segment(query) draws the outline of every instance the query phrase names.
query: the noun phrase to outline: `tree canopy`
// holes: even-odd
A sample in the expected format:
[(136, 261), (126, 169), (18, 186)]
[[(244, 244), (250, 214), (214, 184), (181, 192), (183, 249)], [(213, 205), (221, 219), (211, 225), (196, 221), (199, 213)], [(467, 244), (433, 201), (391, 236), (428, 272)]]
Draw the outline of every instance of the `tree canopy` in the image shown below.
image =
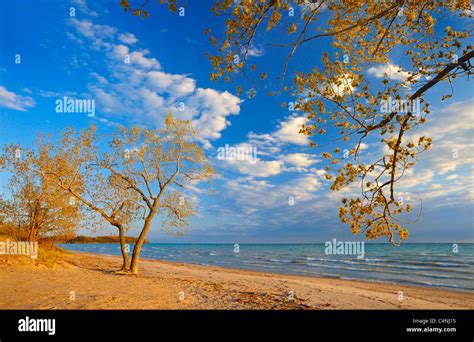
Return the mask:
[[(470, 61), (474, 54), (471, 42), (472, 21), (455, 28), (444, 25), (443, 18), (472, 19), (470, 0), (373, 1), (295, 0), (225, 0), (215, 2), (210, 10), (225, 20), (225, 29), (221, 32), (204, 31), (215, 51), (207, 54), (214, 70), (209, 77), (215, 81), (248, 84), (250, 97), (255, 96), (255, 88), (276, 82), (278, 86), (268, 92), (269, 97), (285, 93), (294, 98), (294, 109), (309, 119), (301, 128), (300, 133), (313, 137), (310, 145), (317, 147), (318, 135), (329, 134), (336, 143), (321, 154), (329, 161), (326, 177), (333, 181), (332, 190), (339, 191), (351, 186), (360, 188), (360, 195), (343, 198), (339, 213), (342, 222), (349, 225), (354, 234), (362, 233), (369, 239), (385, 236), (392, 244), (408, 238), (407, 224), (412, 221), (406, 214), (412, 212), (412, 204), (403, 202), (397, 194), (397, 185), (407, 171), (416, 165), (419, 154), (431, 148), (431, 137), (417, 134), (415, 128), (425, 123), (430, 115), (430, 106), (424, 97), (429, 90), (441, 83), (451, 84), (456, 78), (472, 74)], [(287, 56), (279, 71), (260, 70), (250, 61), (249, 54), (257, 39), (271, 31), (276, 41), (266, 41), (267, 49), (285, 49)], [(321, 43), (327, 44), (328, 50), (306, 62), (304, 70), (296, 70), (289, 74), (291, 63), (300, 48)], [(128, 0), (121, 0), (120, 4), (126, 12), (145, 18), (150, 16), (148, 11), (149, 1), (136, 2), (133, 7)], [(368, 139), (378, 141), (382, 147), (379, 154), (372, 159), (361, 155), (361, 148)], [(175, 14), (186, 5), (178, 0), (162, 0), (162, 4)], [(406, 55), (404, 67), (391, 65), (391, 53)], [(375, 80), (367, 77), (367, 72), (374, 68), (381, 70), (382, 78)], [(238, 94), (244, 94), (245, 86), (239, 84), (236, 89)], [(440, 98), (445, 100), (454, 94), (448, 92)]]
[[(16, 185), (12, 194), (13, 200), (5, 201), (3, 213), (14, 212), (16, 220), (23, 220), (22, 213), (29, 213), (35, 205), (51, 204), (55, 214), (48, 222), (63, 234), (67, 227), (77, 228), (79, 217), (74, 216), (82, 209), (83, 217), (89, 226), (97, 226), (104, 221), (118, 229), (123, 259), (122, 272), (137, 274), (140, 251), (155, 218), (160, 216), (162, 228), (169, 231), (173, 230), (179, 234), (181, 229), (188, 225), (188, 219), (195, 213), (188, 189), (199, 182), (210, 181), (214, 173), (202, 149), (194, 139), (195, 132), (189, 121), (177, 119), (170, 112), (166, 118), (164, 128), (148, 129), (137, 126), (129, 128), (120, 126), (111, 134), (100, 133), (94, 125), (79, 132), (68, 127), (57, 139), (46, 140), (39, 137), (32, 148), (28, 148), (15, 144), (5, 146), (0, 157), (0, 165), (13, 173), (12, 184)], [(130, 259), (126, 245), (125, 233), (133, 225), (142, 226)]]

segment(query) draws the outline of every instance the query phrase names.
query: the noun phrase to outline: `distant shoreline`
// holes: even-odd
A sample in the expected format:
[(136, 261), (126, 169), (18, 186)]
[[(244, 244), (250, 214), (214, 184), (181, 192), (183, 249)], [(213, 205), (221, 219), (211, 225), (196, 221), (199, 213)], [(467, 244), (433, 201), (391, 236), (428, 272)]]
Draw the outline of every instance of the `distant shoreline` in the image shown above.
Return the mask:
[[(119, 238), (118, 236), (101, 236), (93, 237), (80, 235), (74, 238), (60, 243), (65, 244), (91, 244), (98, 243), (102, 244), (109, 243), (120, 243)], [(136, 243), (137, 239), (138, 238), (128, 236), (124, 236), (126, 244)], [(150, 243), (146, 239), (144, 243)]]
[[(236, 242), (218, 242), (214, 243), (196, 242), (156, 242), (147, 240), (146, 243), (152, 244), (169, 245), (223, 245), (232, 246), (236, 244)], [(275, 246), (280, 245), (324, 245), (326, 242), (317, 242), (285, 243), (241, 243), (237, 243), (244, 246), (261, 245)], [(473, 242), (403, 242), (402, 246), (404, 245), (427, 244), (456, 244), (460, 245), (465, 244), (474, 244), (474, 240)], [(364, 241), (368, 245), (380, 245), (395, 246), (388, 242), (379, 242), (360, 240), (361, 242)], [(133, 237), (129, 237), (127, 238), (137, 239)], [(118, 241), (110, 243), (120, 243)], [(61, 243), (69, 243), (67, 242), (58, 242)]]

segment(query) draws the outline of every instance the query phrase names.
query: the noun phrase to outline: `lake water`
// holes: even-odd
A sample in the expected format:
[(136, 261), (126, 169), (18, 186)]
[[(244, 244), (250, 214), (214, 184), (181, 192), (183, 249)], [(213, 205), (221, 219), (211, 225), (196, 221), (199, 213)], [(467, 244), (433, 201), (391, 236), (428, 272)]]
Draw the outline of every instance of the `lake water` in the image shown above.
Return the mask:
[[(404, 244), (398, 247), (387, 244), (365, 244), (363, 259), (358, 259), (356, 255), (325, 255), (325, 244), (240, 244), (238, 254), (234, 250), (234, 244), (159, 244), (151, 243), (143, 246), (141, 258), (163, 260), (224, 267), (254, 270), (296, 275), (318, 276), (392, 283), (419, 285), (461, 290), (474, 291), (474, 244), (458, 244), (458, 252), (454, 253), (452, 244), (436, 243), (420, 244), (416, 243)], [(60, 247), (70, 250), (111, 255), (121, 255), (118, 244), (61, 244)]]

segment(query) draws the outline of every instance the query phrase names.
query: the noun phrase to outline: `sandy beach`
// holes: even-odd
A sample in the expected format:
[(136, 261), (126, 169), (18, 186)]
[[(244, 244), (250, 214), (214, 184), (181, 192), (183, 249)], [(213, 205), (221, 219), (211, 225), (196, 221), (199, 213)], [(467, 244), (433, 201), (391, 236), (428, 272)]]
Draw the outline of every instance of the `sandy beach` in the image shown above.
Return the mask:
[(116, 275), (112, 271), (119, 268), (120, 261), (119, 257), (71, 252), (57, 252), (53, 262), (45, 263), (22, 256), (0, 256), (0, 309), (474, 309), (474, 294), (470, 293), (429, 288), (323, 278), (295, 276), (150, 260), (141, 260), (141, 273), (137, 276)]

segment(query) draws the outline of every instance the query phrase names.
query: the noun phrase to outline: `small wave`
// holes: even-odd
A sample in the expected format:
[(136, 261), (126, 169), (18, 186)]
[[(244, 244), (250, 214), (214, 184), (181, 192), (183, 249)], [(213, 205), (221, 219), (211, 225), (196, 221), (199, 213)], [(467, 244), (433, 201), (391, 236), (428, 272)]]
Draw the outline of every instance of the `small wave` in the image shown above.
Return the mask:
[(416, 273), (414, 274), (420, 276), (424, 277), (440, 279), (444, 279), (461, 280), (474, 281), (474, 278), (466, 277), (453, 276), (445, 275), (441, 275), (429, 273)]
[(432, 265), (426, 264), (422, 266), (417, 265), (417, 266), (413, 265), (399, 264), (395, 265), (390, 263), (382, 262), (384, 263), (377, 263), (376, 266), (380, 267), (384, 267), (388, 270), (389, 269), (412, 270), (417, 271), (432, 271), (456, 273), (465, 274), (474, 274), (474, 273), (469, 270), (465, 268), (459, 268), (441, 267), (436, 265)]
[(328, 273), (318, 272), (312, 272), (305, 270), (304, 269), (303, 273), (315, 276), (320, 276), (333, 278), (340, 279), (341, 277), (340, 275)]
[(267, 259), (268, 261), (280, 263), (291, 263), (295, 261), (285, 259), (281, 259), (271, 258), (272, 259)]
[(249, 264), (250, 265), (252, 265), (252, 267), (263, 269), (267, 269), (267, 268), (271, 269), (275, 269), (284, 270), (286, 269), (275, 265), (261, 264), (257, 263)]
[(305, 265), (312, 267), (320, 267), (332, 269), (345, 270), (356, 271), (373, 272), (374, 270), (363, 268), (356, 268), (343, 266), (331, 265), (327, 265), (316, 263), (308, 263)]
[(472, 265), (470, 264), (472, 263), (467, 263), (459, 261), (453, 261), (449, 262), (436, 260), (430, 259), (432, 260), (426, 259), (428, 260), (413, 260), (402, 258), (396, 258), (390, 259), (388, 258), (382, 261), (389, 264), (407, 264), (417, 266), (424, 266), (453, 267), (464, 267)]
[(412, 281), (412, 283), (417, 284), (430, 286), (435, 287), (440, 287), (455, 288), (459, 289), (474, 290), (471, 288), (464, 288), (458, 285), (450, 283), (436, 283), (424, 281)]
[(392, 284), (396, 284), (396, 282), (390, 281), (386, 281), (378, 279), (357, 278), (352, 277), (341, 277), (341, 279), (346, 280), (364, 281), (372, 283)]

